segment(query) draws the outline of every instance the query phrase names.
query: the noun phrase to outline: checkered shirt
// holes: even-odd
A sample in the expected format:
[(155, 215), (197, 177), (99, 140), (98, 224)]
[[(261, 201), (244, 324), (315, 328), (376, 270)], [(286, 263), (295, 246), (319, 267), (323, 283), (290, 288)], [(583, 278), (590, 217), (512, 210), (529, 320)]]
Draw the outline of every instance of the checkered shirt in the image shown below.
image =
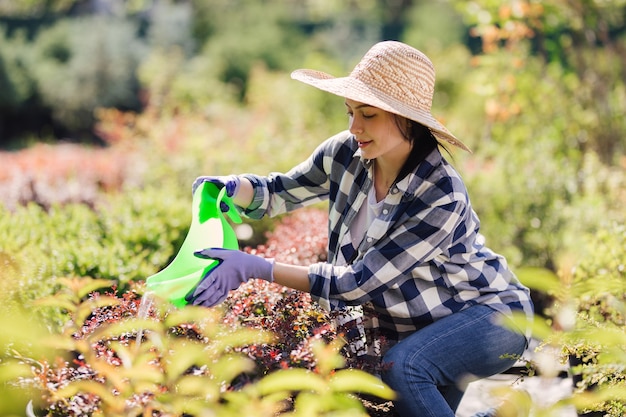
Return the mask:
[(344, 131), (324, 141), (307, 160), (285, 173), (271, 173), (268, 177), (244, 174), (254, 185), (254, 200), (243, 213), (250, 218), (260, 218), (265, 215), (273, 216), (325, 200), (329, 200), (329, 262), (312, 264), (309, 268), (310, 291), (313, 298), (323, 307), (330, 310), (348, 306), (366, 306), (368, 311), (374, 311), (380, 334), (393, 343), (438, 319), (477, 304), (487, 305), (506, 314), (519, 310), (532, 318), (533, 308), (528, 289), (522, 285), (508, 267), (505, 259), (487, 248), (479, 231), (479, 219), (473, 210), (463, 182), (456, 170), (445, 160), (438, 149), (434, 150), (414, 171), (396, 183), (385, 198), (381, 213), (369, 227), (358, 248), (353, 247), (350, 226), (362, 205), (367, 204), (367, 193), (373, 185), (372, 160), (363, 159), (353, 134)]

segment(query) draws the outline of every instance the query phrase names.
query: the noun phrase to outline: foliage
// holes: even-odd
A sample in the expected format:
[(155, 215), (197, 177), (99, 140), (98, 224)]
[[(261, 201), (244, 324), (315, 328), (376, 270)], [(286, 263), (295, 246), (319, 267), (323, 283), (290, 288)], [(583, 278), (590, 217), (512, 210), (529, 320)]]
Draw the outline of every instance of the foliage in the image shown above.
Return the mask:
[(142, 164), (132, 161), (136, 159), (131, 149), (119, 147), (103, 149), (70, 144), (52, 145), (41, 143), (20, 151), (0, 152), (0, 199), (8, 209), (13, 210), (19, 206), (32, 202), (46, 209), (56, 204), (79, 203), (93, 207), (104, 193), (117, 193), (128, 187), (135, 185), (144, 168)]
[(572, 395), (547, 406), (532, 404), (526, 399), (507, 389), (500, 393), (503, 398), (508, 397), (510, 401), (500, 410), (504, 416), (513, 415), (515, 409), (526, 409), (534, 415), (548, 417), (558, 415), (563, 407), (574, 406), (581, 414), (593, 412), (612, 417), (623, 416), (626, 409), (626, 328), (624, 324), (626, 309), (626, 228), (623, 223), (609, 223), (594, 236), (589, 238), (585, 253), (570, 274), (543, 274), (535, 280), (534, 285), (554, 296), (555, 302), (549, 312), (550, 320), (536, 319), (533, 336), (542, 341), (542, 345), (537, 349), (532, 367), (548, 378), (555, 375), (557, 362), (567, 363), (575, 385)]
[(11, 294), (24, 304), (53, 292), (55, 277), (74, 276), (113, 279), (119, 282), (120, 289), (126, 289), (130, 281), (144, 279), (166, 265), (182, 242), (183, 234), (189, 223), (188, 204), (177, 194), (177, 190), (164, 184), (160, 189), (130, 190), (125, 194), (111, 195), (107, 201), (97, 204), (95, 210), (83, 204), (53, 205), (47, 211), (33, 203), (12, 212), (0, 207), (0, 229), (4, 238), (0, 245), (0, 254), (14, 265), (15, 273), (5, 277), (5, 271), (1, 272), (3, 279), (17, 281), (19, 290)]
[[(41, 138), (70, 136), (75, 140), (85, 140), (83, 128), (93, 126), (92, 111), (100, 105), (139, 110), (146, 96), (158, 99), (171, 94), (171, 102), (157, 102), (166, 109), (212, 104), (222, 93), (240, 100), (246, 96), (250, 71), (261, 63), (271, 70), (290, 71), (299, 66), (310, 53), (321, 53), (341, 62), (344, 72), (374, 42), (382, 37), (398, 39), (407, 23), (403, 16), (411, 3), (402, 1), (392, 6), (381, 0), (344, 4), (325, 1), (307, 2), (280, 0), (259, 3), (245, 0), (229, 1), (115, 1), (99, 6), (97, 2), (53, 1), (43, 2), (34, 0), (14, 7), (0, 6), (8, 16), (0, 21), (7, 24), (5, 32), (10, 44), (23, 45), (18, 54), (28, 56), (27, 72), (6, 78), (7, 91), (17, 91), (24, 76), (32, 87), (32, 98), (13, 108), (21, 118), (6, 118), (13, 129), (4, 140), (17, 139), (25, 131)], [(142, 64), (143, 82), (139, 87), (136, 71)], [(160, 74), (154, 69), (159, 63), (166, 64), (167, 70)], [(26, 42), (19, 41), (20, 32), (28, 34)], [(21, 119), (27, 116), (35, 120), (27, 125)], [(61, 73), (72, 76), (62, 78)]]
[[(43, 395), (40, 407), (47, 415), (140, 415), (142, 410), (149, 410), (150, 415), (202, 415), (208, 409), (221, 416), (240, 415), (242, 411), (251, 416), (290, 415), (317, 416), (334, 415), (367, 416), (364, 406), (354, 392), (391, 400), (394, 393), (376, 378), (361, 371), (348, 368), (339, 352), (342, 344), (321, 322), (324, 315), (314, 311), (304, 295), (293, 293), (287, 297), (274, 289), (257, 287), (259, 294), (264, 293), (265, 301), (254, 306), (268, 313), (272, 305), (267, 298), (282, 299), (276, 306), (284, 307), (277, 314), (284, 314), (281, 324), (245, 326), (239, 324), (256, 318), (245, 309), (254, 303), (254, 297), (243, 299), (244, 304), (230, 305), (228, 317), (223, 317), (220, 310), (188, 307), (176, 311), (154, 299), (138, 297), (136, 292), (127, 292), (120, 299), (112, 294), (99, 295), (92, 290), (111, 285), (106, 280), (62, 279), (62, 290), (51, 297), (38, 301), (39, 306), (60, 307), (70, 314), (71, 320), (63, 328), (63, 333), (53, 337), (45, 344), (67, 354), (54, 360), (20, 359), (33, 365), (34, 376), (26, 381), (37, 386)], [(279, 361), (275, 352), (281, 348), (291, 352), (291, 359), (277, 367), (267, 365), (269, 360)], [(293, 303), (300, 295), (304, 303)], [(272, 334), (283, 327), (282, 333)]]
[[(21, 349), (9, 355), (12, 363), (30, 365), (35, 371), (34, 377), (27, 379), (42, 390), (43, 397), (40, 406), (50, 415), (92, 415), (98, 410), (107, 415), (130, 415), (139, 407), (162, 413), (157, 415), (180, 415), (182, 401), (190, 408), (210, 390), (226, 416), (234, 409), (248, 404), (256, 410), (246, 415), (272, 415), (269, 410), (286, 409), (298, 415), (304, 409), (319, 416), (342, 409), (349, 415), (365, 415), (363, 410), (386, 409), (371, 400), (377, 396), (389, 399), (390, 391), (380, 391), (380, 382), (353, 368), (364, 368), (342, 348), (345, 330), (334, 322), (332, 317), (318, 308), (309, 295), (261, 281), (252, 281), (230, 295), (223, 310), (173, 311), (155, 299), (147, 321), (137, 293), (133, 290), (124, 292), (121, 297), (115, 296), (118, 279), (93, 279), (84, 271), (78, 271), (87, 252), (72, 253), (64, 246), (53, 251), (60, 264), (74, 264), (75, 276), (54, 280), (55, 296), (41, 298), (45, 293), (35, 296), (38, 306), (52, 307), (52, 312), (64, 323), (59, 334), (44, 344), (44, 348), (59, 355), (46, 358)], [(326, 249), (326, 212), (320, 209), (307, 209), (283, 218), (264, 244), (253, 250), (257, 253), (300, 265), (323, 260)], [(107, 222), (79, 221), (88, 214), (97, 215), (84, 206), (66, 205), (63, 212), (69, 217), (60, 218), (56, 207), (51, 208), (49, 222), (68, 227), (58, 230), (71, 246), (75, 236), (90, 236)], [(242, 355), (252, 359), (249, 365), (232, 368), (231, 389), (218, 393), (213, 386), (198, 380), (215, 377), (212, 370), (220, 359), (206, 354), (212, 336), (227, 344), (228, 365), (240, 362), (229, 355)], [(272, 333), (275, 337), (262, 343), (257, 335), (239, 345), (231, 340), (245, 330)], [(206, 323), (208, 313), (213, 331), (173, 321), (172, 315), (180, 315), (185, 319)], [(131, 242), (133, 234), (126, 223), (110, 233)], [(120, 253), (120, 263), (135, 264), (144, 253)], [(39, 215), (33, 205), (23, 208), (35, 222)], [(140, 347), (136, 347), (138, 329), (144, 329), (144, 338)], [(350, 392), (368, 393), (368, 399), (359, 401)], [(113, 289), (99, 295), (92, 291), (112, 285)], [(56, 248), (60, 240), (49, 236), (48, 244)], [(28, 243), (24, 240), (10, 239), (18, 247)], [(183, 363), (173, 371), (165, 363)], [(205, 357), (200, 361), (193, 349), (201, 351)], [(90, 244), (82, 240), (82, 247), (91, 252)], [(105, 269), (95, 260), (89, 265)], [(152, 248), (153, 253), (164, 252), (163, 248)], [(24, 273), (13, 259), (17, 273)], [(126, 288), (141, 289), (131, 282)], [(200, 411), (184, 408), (191, 415)], [(15, 218), (20, 220), (22, 212), (17, 210)], [(345, 373), (334, 370), (348, 366)], [(73, 256), (72, 260), (62, 257), (64, 253)], [(9, 294), (4, 294), (6, 300), (15, 299)], [(62, 320), (68, 313), (72, 321)], [(12, 282), (24, 282), (22, 276)], [(110, 247), (110, 242), (103, 242), (103, 247)], [(308, 391), (300, 391), (304, 383)], [(315, 397), (315, 407), (309, 404)]]
[[(140, 114), (103, 109), (98, 112), (97, 134), (111, 144), (130, 146), (136, 151), (132, 156), (144, 158), (150, 171), (139, 180), (147, 185), (158, 184), (164, 180), (173, 180), (187, 189), (198, 174), (226, 175), (231, 173), (285, 171), (306, 158), (320, 142), (339, 130), (347, 127), (341, 99), (304, 86), (292, 80), (285, 73), (273, 73), (261, 65), (254, 68), (249, 77), (245, 108), (233, 101), (231, 94), (217, 86), (190, 95), (184, 92), (199, 89), (188, 81), (181, 84), (185, 77), (176, 78), (177, 68), (184, 76), (187, 67), (172, 64), (172, 68), (151, 81), (155, 87), (155, 95), (150, 98), (147, 109)], [(146, 81), (164, 68), (156, 63), (173, 61), (155, 56), (155, 64), (141, 67)], [(316, 56), (311, 58), (330, 66), (332, 62)], [(278, 146), (282, 152), (275, 152)]]
[[(598, 229), (598, 211), (607, 219), (620, 220), (624, 196), (619, 190), (624, 188), (623, 134), (624, 126), (614, 116), (626, 112), (625, 102), (617, 97), (623, 88), (623, 65), (613, 49), (623, 46), (623, 37), (618, 31), (603, 40), (608, 47), (599, 48), (578, 38), (575, 44), (567, 41), (583, 29), (574, 25), (555, 29), (554, 24), (565, 25), (564, 15), (580, 16), (583, 11), (574, 4), (522, 2), (518, 3), (480, 1), (456, 3), (467, 22), (472, 25), (470, 32), (482, 42), (482, 49), (470, 60), (473, 65), (459, 86), (470, 97), (456, 101), (452, 108), (452, 132), (456, 123), (476, 135), (466, 139), (476, 154), (461, 160), (474, 206), (482, 220), (489, 245), (502, 251), (513, 265), (529, 265), (557, 270), (563, 266), (567, 269), (580, 253), (577, 236)], [(482, 107), (482, 115), (469, 111), (470, 101)], [(624, 7), (618, 2), (607, 2), (607, 8), (617, 11)], [(605, 85), (615, 85), (615, 90), (607, 91)], [(561, 34), (551, 38), (552, 30)], [(546, 55), (547, 44), (552, 52)]]
[(19, 33), (12, 37), (5, 36), (4, 28), (0, 23), (0, 144), (4, 145), (7, 139), (15, 135), (15, 130), (20, 130), (14, 124), (29, 124), (31, 128), (40, 126), (41, 122), (36, 120), (42, 118), (43, 109), (32, 102), (36, 95), (37, 87), (30, 68), (29, 50), (26, 37), (23, 33)]
[(0, 14), (3, 15), (15, 16), (34, 15), (43, 15), (49, 13), (53, 13), (67, 11), (73, 5), (81, 0), (26, 0), (28, 1), (12, 2), (0, 2)]
[(99, 107), (119, 107), (129, 109), (139, 109), (138, 92), (139, 85), (136, 78), (135, 71), (141, 60), (145, 47), (135, 36), (137, 29), (134, 23), (119, 19), (96, 17), (88, 17), (66, 21), (62, 21), (49, 28), (40, 31), (34, 44), (31, 66), (43, 103), (53, 109), (53, 119), (73, 130), (87, 129), (93, 125), (93, 111)]
[[(13, 302), (3, 296), (0, 305), (0, 321), (3, 330), (0, 334), (0, 387), (0, 416), (14, 416), (23, 415), (26, 404), (37, 392), (14, 383), (20, 378), (26, 378), (32, 376), (30, 365), (19, 358), (26, 355), (43, 359), (52, 360), (49, 349), (40, 342), (48, 333), (43, 323), (34, 316), (23, 306)], [(0, 256), (0, 264), (3, 269), (3, 291), (12, 292), (16, 289), (11, 287), (16, 283), (5, 279), (10, 272), (11, 265)]]
[(564, 345), (564, 349), (576, 365), (573, 371), (577, 377), (577, 388), (581, 391), (601, 392), (611, 389), (620, 394), (589, 402), (585, 408), (603, 412), (610, 416), (622, 416), (626, 411), (626, 232), (626, 227), (623, 223), (610, 225), (589, 239), (589, 254), (582, 260), (573, 273), (570, 291), (578, 314), (576, 326)]
[[(214, 19), (215, 31), (213, 36), (207, 40), (202, 49), (201, 54), (219, 62), (225, 63), (220, 79), (239, 86), (242, 97), (246, 89), (246, 81), (252, 67), (258, 62), (262, 62), (271, 69), (287, 68), (292, 65), (294, 61), (292, 51), (297, 50), (302, 43), (300, 35), (290, 23), (289, 17), (286, 12), (290, 9), (281, 7), (277, 4), (271, 5), (247, 1), (243, 2), (229, 1), (219, 5), (213, 4), (210, 12), (220, 19)], [(236, 3), (246, 3), (243, 7)], [(258, 19), (261, 14), (264, 19)]]
[[(89, 110), (74, 106), (75, 113), (97, 121), (96, 134), (110, 146), (103, 149), (39, 146), (21, 152), (0, 154), (0, 199), (9, 209), (0, 211), (2, 279), (10, 305), (29, 302), (55, 290), (55, 277), (87, 276), (116, 280), (123, 290), (164, 266), (174, 253), (184, 232), (190, 185), (196, 175), (283, 171), (306, 158), (320, 141), (345, 126), (341, 99), (289, 80), (288, 71), (298, 67), (318, 68), (333, 74), (345, 74), (368, 47), (382, 37), (402, 39), (425, 51), (434, 61), (438, 78), (433, 113), (474, 150), (473, 156), (452, 152), (450, 159), (463, 174), (489, 246), (505, 255), (525, 283), (537, 283), (519, 267), (546, 267), (561, 278), (536, 287), (557, 299), (551, 318), (554, 329), (538, 322), (536, 331), (546, 340), (546, 348), (568, 349), (592, 360), (572, 369), (580, 371), (581, 387), (599, 386), (619, 390), (624, 368), (609, 369), (608, 364), (623, 364), (618, 321), (623, 319), (623, 300), (611, 291), (624, 289), (613, 275), (613, 249), (625, 246), (602, 222), (622, 219), (626, 191), (624, 61), (623, 1), (537, 2), (454, 1), (463, 23), (445, 1), (425, 3), (366, 1), (357, 4), (328, 1), (296, 2), (281, 0), (263, 3), (264, 19), (256, 19), (260, 5), (244, 1), (161, 2), (146, 21), (129, 9), (113, 18), (123, 30), (103, 41), (86, 28), (76, 39), (64, 37), (82, 26), (74, 17), (46, 29), (36, 43), (17, 30), (0, 38), (0, 138), (7, 140), (9, 124), (27, 114), (41, 116), (43, 104), (87, 103)], [(229, 325), (271, 329), (287, 343), (241, 348), (266, 372), (293, 366), (313, 370), (311, 339), (331, 340), (342, 332), (305, 295), (261, 282), (252, 282), (230, 296), (224, 318)], [(291, 262), (315, 262), (323, 252), (324, 219), (314, 211), (302, 214), (306, 228), (288, 218), (251, 224), (256, 233), (250, 243), (257, 253), (284, 258)], [(79, 45), (89, 40), (100, 43), (127, 70), (121, 75), (106, 67), (112, 85), (133, 87), (133, 100), (118, 107), (143, 107), (138, 113), (99, 107), (87, 90), (77, 87), (79, 66), (97, 80), (96, 62)], [(580, 392), (563, 403), (577, 403), (581, 410), (611, 391)], [(31, 1), (10, 6), (39, 14), (45, 5), (66, 7), (70, 3)], [(57, 62), (73, 48), (76, 67)], [(53, 81), (63, 69), (75, 74), (69, 80)], [(607, 412), (619, 415), (619, 403), (604, 403)], [(257, 247), (265, 230), (274, 230), (265, 245)], [(34, 139), (51, 134), (47, 128), (38, 127)], [(149, 2), (124, 2), (135, 11)], [(56, 114), (71, 122), (69, 107)], [(584, 243), (590, 240), (598, 249), (587, 253)], [(535, 410), (536, 415), (548, 415), (555, 410)], [(575, 264), (574, 282), (569, 274)]]
[[(545, 83), (554, 84), (555, 68), (562, 80), (552, 89), (568, 98), (567, 105), (551, 105), (547, 113), (533, 111), (537, 116), (544, 115), (549, 122), (553, 113), (575, 112), (568, 120), (570, 125), (555, 124), (565, 136), (562, 144), (581, 150), (590, 150), (600, 155), (603, 162), (610, 164), (620, 164), (618, 157), (624, 150), (626, 145), (620, 132), (624, 130), (623, 120), (620, 116), (624, 111), (624, 51), (626, 47), (626, 39), (623, 22), (625, 5), (623, 1), (577, 1), (566, 3), (555, 1), (542, 2), (524, 1), (512, 3), (485, 0), (470, 3), (458, 2), (457, 7), (472, 26), (471, 33), (481, 39), (483, 52), (489, 57), (495, 54), (508, 59), (504, 61), (490, 59), (482, 63), (490, 66), (489, 62), (497, 62), (501, 76), (495, 79), (495, 85), (502, 80), (516, 91), (525, 92), (528, 97), (544, 107), (553, 103), (552, 96), (540, 91), (535, 93), (534, 88)], [(513, 97), (503, 91), (502, 95), (494, 98), (493, 106), (496, 116), (504, 116), (502, 110), (509, 113), (530, 112), (531, 108), (519, 96)], [(525, 66), (526, 59), (532, 57), (544, 64), (537, 71)], [(531, 84), (518, 85), (515, 81), (522, 77), (535, 74)]]
[(30, 79), (25, 60), (25, 55), (26, 39), (22, 36), (16, 36), (13, 38), (7, 38), (3, 32), (0, 41), (0, 82), (0, 107), (3, 111), (9, 111), (23, 104), (29, 98), (33, 95), (33, 91), (35, 87), (32, 79)]

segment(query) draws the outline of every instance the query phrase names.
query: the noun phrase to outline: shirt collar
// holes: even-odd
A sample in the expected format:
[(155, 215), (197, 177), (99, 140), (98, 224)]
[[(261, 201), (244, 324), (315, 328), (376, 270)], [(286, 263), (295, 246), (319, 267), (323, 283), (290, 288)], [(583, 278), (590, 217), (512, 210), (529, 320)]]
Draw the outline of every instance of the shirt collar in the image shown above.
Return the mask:
[(414, 195), (419, 187), (423, 184), (426, 179), (429, 178), (437, 166), (441, 165), (443, 158), (438, 148), (435, 148), (417, 167), (414, 171), (410, 173), (398, 182), (396, 186), (400, 192), (410, 195)]

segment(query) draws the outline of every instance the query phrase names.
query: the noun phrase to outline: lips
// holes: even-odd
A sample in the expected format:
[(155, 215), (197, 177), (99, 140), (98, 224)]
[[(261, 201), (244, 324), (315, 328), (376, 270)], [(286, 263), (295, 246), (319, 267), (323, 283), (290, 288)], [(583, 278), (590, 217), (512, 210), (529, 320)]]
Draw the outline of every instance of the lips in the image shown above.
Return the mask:
[(365, 147), (371, 143), (371, 141), (357, 141), (358, 146), (361, 148)]

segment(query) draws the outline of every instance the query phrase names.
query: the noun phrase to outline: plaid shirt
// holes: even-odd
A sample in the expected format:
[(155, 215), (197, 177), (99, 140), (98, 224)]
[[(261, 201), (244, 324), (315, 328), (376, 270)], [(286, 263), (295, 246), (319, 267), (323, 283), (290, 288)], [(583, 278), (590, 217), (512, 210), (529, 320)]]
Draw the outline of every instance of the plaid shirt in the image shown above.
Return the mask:
[(484, 246), (484, 238), (479, 232), (479, 219), (472, 209), (466, 189), (458, 173), (442, 156), (437, 148), (413, 172), (395, 184), (385, 198), (381, 213), (372, 223), (358, 248), (353, 247), (350, 226), (362, 205), (367, 203), (367, 193), (373, 185), (372, 161), (363, 159), (352, 134), (345, 130), (322, 143), (308, 159), (285, 174), (273, 173), (266, 177), (244, 174), (252, 183), (255, 191), (253, 202), (243, 213), (251, 218), (260, 218), (265, 215), (273, 216), (324, 200), (329, 200), (329, 262), (313, 264), (309, 268), (311, 295), (325, 309), (335, 309), (346, 306), (367, 306), (366, 310), (375, 311), (375, 325), (387, 340), (397, 341), (438, 319), (477, 304), (487, 305), (506, 314), (514, 310), (525, 312), (528, 317), (532, 317), (533, 308), (528, 289), (521, 284), (507, 266), (505, 259)]

